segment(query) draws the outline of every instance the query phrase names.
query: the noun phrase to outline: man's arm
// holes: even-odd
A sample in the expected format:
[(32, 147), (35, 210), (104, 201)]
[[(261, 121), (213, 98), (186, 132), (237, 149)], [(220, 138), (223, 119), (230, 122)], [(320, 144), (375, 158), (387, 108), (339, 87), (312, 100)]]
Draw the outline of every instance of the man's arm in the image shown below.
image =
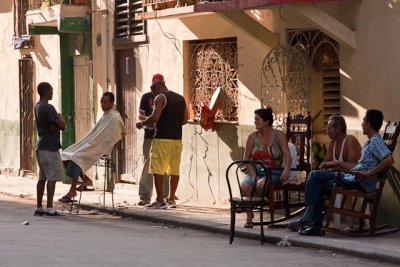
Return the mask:
[(185, 102), (185, 107), (183, 120), (182, 125), (183, 125), (187, 124), (189, 117), (188, 109), (187, 108), (186, 104)]
[(62, 115), (63, 114), (58, 114), (57, 118), (54, 123), (55, 123), (59, 130), (63, 130), (61, 131), (65, 130), (66, 124), (64, 119)]
[(321, 169), (332, 168), (336, 164), (333, 160), (333, 145), (334, 141), (332, 139), (331, 142), (329, 144), (328, 150), (326, 155), (325, 156), (324, 160), (322, 161), (319, 167)]
[(376, 166), (373, 168), (367, 171), (358, 171), (360, 172), (355, 171), (355, 173), (357, 173), (361, 175), (362, 176), (372, 176), (383, 171), (389, 167), (394, 163), (394, 159), (392, 155), (390, 154), (389, 154)]
[(147, 126), (155, 124), (159, 119), (161, 115), (166, 100), (164, 95), (160, 94), (155, 98), (154, 103), (154, 109), (152, 114), (143, 121), (137, 122), (136, 125), (137, 128), (140, 129), (144, 126)]

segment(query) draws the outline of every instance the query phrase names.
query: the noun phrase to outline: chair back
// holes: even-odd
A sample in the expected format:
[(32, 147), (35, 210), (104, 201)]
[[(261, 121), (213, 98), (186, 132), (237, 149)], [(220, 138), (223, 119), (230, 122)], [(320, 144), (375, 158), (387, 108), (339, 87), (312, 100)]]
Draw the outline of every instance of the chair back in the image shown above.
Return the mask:
[[(255, 197), (257, 180), (262, 178), (262, 177), (266, 176), (266, 170), (267, 170), (261, 161), (245, 160), (239, 160), (231, 163), (228, 167), (226, 171), (226, 178), (229, 192), (230, 200), (231, 201), (236, 198), (240, 198), (241, 201), (245, 200), (251, 201)], [(240, 190), (240, 186), (245, 176), (248, 172), (248, 168), (253, 168), (256, 173), (256, 179), (250, 196), (244, 196), (242, 191)], [(264, 185), (262, 196), (257, 196), (263, 199), (265, 195), (267, 186), (267, 181)]]
[(384, 141), (385, 139), (386, 144), (391, 151), (392, 152), (393, 152), (396, 146), (400, 130), (400, 122), (391, 122), (389, 121), (385, 127), (383, 137)]
[(292, 142), (296, 146), (297, 150), (298, 161), (297, 166), (297, 170), (302, 170), (307, 171), (311, 170), (311, 163), (310, 159), (311, 149), (311, 141), (312, 133), (311, 124), (312, 118), (309, 112), (306, 116), (301, 114), (293, 115), (289, 113), (287, 119), (286, 126), (286, 135), (288, 142)]

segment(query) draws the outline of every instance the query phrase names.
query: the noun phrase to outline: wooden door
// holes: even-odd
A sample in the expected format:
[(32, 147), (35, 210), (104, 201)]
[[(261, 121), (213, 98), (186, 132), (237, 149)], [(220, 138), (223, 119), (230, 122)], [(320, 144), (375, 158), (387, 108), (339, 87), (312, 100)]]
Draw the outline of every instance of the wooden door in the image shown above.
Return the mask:
[(33, 160), (33, 154), (34, 148), (33, 135), (34, 137), (33, 128), (34, 115), (33, 112), (33, 95), (34, 91), (33, 86), (33, 61), (31, 57), (26, 57), (19, 60), (19, 91), (20, 113), (20, 170), (34, 171)]
[(131, 182), (137, 182), (134, 173), (136, 166), (136, 154), (135, 150), (136, 146), (136, 131), (135, 124), (137, 116), (137, 112), (135, 94), (135, 66), (134, 51), (132, 47), (131, 49), (116, 50), (116, 80), (117, 106), (124, 120), (126, 130), (126, 134), (120, 145), (120, 149), (118, 150), (117, 177), (120, 181)]
[(74, 71), (74, 112), (75, 134), (75, 140), (80, 141), (91, 129), (91, 113), (90, 96), (89, 73), (89, 59), (87, 55), (79, 55), (73, 57)]

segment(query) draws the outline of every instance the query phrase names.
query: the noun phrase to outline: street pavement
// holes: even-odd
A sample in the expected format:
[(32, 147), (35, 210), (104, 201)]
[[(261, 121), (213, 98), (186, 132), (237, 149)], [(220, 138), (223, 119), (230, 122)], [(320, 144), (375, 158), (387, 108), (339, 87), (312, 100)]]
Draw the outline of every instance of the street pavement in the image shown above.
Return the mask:
[[(111, 193), (105, 192), (105, 211), (121, 216), (137, 220), (148, 221), (179, 227), (191, 228), (226, 235), (226, 244), (229, 244), (229, 230), (230, 214), (228, 208), (201, 207), (196, 203), (185, 200), (177, 200), (177, 209), (159, 210), (151, 210), (135, 205), (139, 200), (137, 193), (137, 186), (126, 184), (117, 184), (114, 193), (115, 210), (112, 209)], [(265, 228), (265, 243), (276, 244), (286, 236), (292, 246), (310, 248), (329, 251), (380, 261), (396, 264), (400, 264), (400, 233), (374, 237), (350, 237), (333, 233), (328, 233), (323, 237), (311, 237), (301, 236), (284, 228)], [(32, 201), (36, 199), (35, 194), (36, 179), (0, 175), (0, 195), (17, 200)], [(234, 246), (243, 239), (253, 239), (254, 247), (260, 246), (259, 237), (259, 226), (249, 230), (243, 227), (246, 214), (237, 214), (236, 235), (237, 237), (231, 246)], [(91, 209), (102, 209), (104, 201), (104, 197), (102, 189), (91, 192), (83, 192), (81, 201), (83, 209), (81, 213), (87, 212)], [(57, 183), (55, 200), (61, 197), (68, 191), (69, 185)], [(55, 201), (56, 207), (64, 213), (69, 214), (69, 205), (62, 204)], [(72, 214), (76, 213), (75, 207)]]
[[(250, 239), (239, 239), (231, 246), (227, 244), (225, 235), (146, 221), (141, 221), (125, 218), (91, 210), (82, 212), (79, 216), (66, 214), (65, 216), (54, 218), (33, 216), (34, 201), (25, 199), (2, 195), (0, 201), (0, 230), (1, 234), (0, 251), (1, 260), (0, 267), (12, 267), (29, 266), (33, 267), (52, 266), (83, 266), (139, 266), (164, 267), (189, 266), (237, 267), (252, 266), (307, 267), (311, 265), (329, 267), (347, 266), (356, 267), (375, 267), (378, 262), (348, 255), (343, 255), (324, 250), (319, 250), (295, 247), (278, 247), (273, 244), (257, 245)], [(398, 266), (390, 263), (379, 263), (380, 266)]]

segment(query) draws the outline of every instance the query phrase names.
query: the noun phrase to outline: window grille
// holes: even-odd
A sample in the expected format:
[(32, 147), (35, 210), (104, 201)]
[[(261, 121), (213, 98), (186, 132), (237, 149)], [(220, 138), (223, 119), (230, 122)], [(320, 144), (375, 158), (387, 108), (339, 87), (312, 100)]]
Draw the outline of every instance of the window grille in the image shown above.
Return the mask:
[(297, 49), (310, 59), (313, 69), (321, 73), (321, 78), (322, 84), (321, 88), (322, 92), (322, 114), (324, 123), (326, 124), (330, 115), (336, 114), (340, 114), (340, 75), (339, 52), (339, 46), (337, 42), (319, 30), (309, 29), (307, 30), (288, 30), (288, 36), (289, 44)]
[(190, 66), (189, 75), (190, 100), (194, 115), (194, 120), (200, 117), (201, 106), (210, 102), (212, 95), (219, 86), (221, 89), (219, 104), (220, 109), (217, 115), (216, 119), (220, 121), (237, 121), (238, 97), (238, 64), (237, 43), (236, 39), (229, 39), (201, 41), (192, 41), (190, 44), (190, 49), (189, 62)]

